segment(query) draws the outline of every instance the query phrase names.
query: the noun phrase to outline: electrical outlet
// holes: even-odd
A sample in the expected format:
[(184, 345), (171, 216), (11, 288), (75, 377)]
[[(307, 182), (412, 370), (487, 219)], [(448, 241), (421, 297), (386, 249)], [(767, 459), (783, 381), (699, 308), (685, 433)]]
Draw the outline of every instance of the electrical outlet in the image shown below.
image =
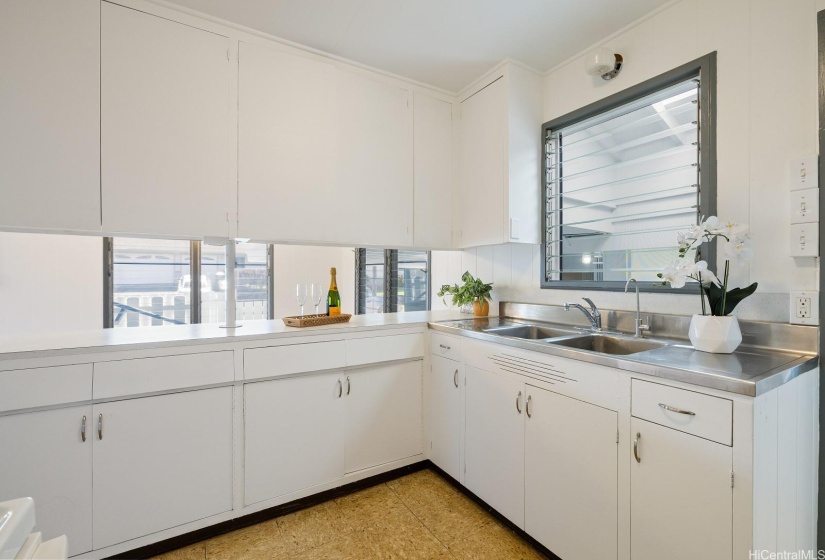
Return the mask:
[(794, 324), (809, 325), (819, 325), (819, 311), (818, 292), (791, 292), (791, 304), (790, 323)]

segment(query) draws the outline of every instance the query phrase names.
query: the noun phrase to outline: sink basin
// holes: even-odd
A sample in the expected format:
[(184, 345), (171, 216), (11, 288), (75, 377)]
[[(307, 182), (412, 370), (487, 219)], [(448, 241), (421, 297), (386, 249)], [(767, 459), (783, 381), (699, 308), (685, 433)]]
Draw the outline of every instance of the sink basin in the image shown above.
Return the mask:
[(524, 339), (535, 340), (547, 339), (576, 334), (576, 330), (530, 325), (518, 325), (520, 326), (496, 327), (484, 330), (484, 332), (498, 335)]
[(637, 353), (666, 346), (666, 343), (649, 340), (596, 334), (588, 335), (563, 339), (552, 341), (550, 343), (562, 346), (612, 355), (625, 355)]

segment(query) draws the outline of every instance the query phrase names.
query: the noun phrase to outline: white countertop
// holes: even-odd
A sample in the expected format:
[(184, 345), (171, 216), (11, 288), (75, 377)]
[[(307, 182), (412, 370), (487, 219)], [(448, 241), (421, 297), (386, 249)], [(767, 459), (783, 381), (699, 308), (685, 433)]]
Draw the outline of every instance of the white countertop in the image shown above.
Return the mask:
[(317, 327), (298, 328), (285, 326), (282, 320), (257, 320), (241, 321), (242, 327), (234, 329), (221, 328), (216, 324), (182, 325), (106, 329), (14, 336), (0, 338), (0, 361), (5, 360), (57, 356), (92, 352), (132, 350), (214, 343), (239, 342), (258, 339), (320, 335), (343, 332), (418, 325), (436, 321), (446, 321), (468, 317), (456, 311), (419, 311), (402, 313), (354, 315), (349, 322)]

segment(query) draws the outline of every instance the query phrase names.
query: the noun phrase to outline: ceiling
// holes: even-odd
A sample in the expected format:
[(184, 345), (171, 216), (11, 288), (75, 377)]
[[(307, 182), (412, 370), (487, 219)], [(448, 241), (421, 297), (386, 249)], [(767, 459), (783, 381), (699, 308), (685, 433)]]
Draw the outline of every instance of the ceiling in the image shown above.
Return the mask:
[(512, 58), (540, 70), (547, 70), (666, 3), (667, 0), (310, 0), (172, 0), (172, 3), (371, 66), (451, 91), (457, 92), (505, 58)]

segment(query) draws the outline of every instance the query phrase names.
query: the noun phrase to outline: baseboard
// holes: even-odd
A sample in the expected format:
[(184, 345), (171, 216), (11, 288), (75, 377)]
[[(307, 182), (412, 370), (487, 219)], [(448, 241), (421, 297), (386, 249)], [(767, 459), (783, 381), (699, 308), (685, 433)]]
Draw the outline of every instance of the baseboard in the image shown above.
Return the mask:
[(184, 547), (239, 529), (317, 505), (326, 501), (344, 496), (431, 467), (432, 463), (428, 459), (416, 463), (395, 469), (296, 500), (249, 514), (151, 544), (109, 557), (111, 559), (124, 559), (137, 560), (149, 558), (180, 548)]

